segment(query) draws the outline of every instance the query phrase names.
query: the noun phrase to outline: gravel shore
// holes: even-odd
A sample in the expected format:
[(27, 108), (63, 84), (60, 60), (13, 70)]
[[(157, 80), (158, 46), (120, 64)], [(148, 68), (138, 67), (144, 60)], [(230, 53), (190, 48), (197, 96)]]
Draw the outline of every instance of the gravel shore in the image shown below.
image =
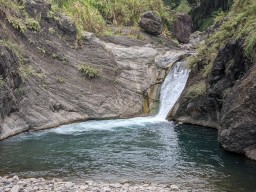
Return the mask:
[(42, 178), (35, 178), (21, 179), (17, 176), (11, 177), (6, 176), (4, 177), (0, 177), (0, 192), (139, 192), (143, 191), (152, 192), (168, 192), (172, 191), (181, 192), (188, 192), (185, 190), (180, 190), (177, 186), (172, 184), (168, 185), (161, 184), (145, 183), (140, 184), (124, 183), (109, 183), (89, 181), (85, 181), (79, 184), (71, 182), (66, 182), (59, 179), (46, 180)]

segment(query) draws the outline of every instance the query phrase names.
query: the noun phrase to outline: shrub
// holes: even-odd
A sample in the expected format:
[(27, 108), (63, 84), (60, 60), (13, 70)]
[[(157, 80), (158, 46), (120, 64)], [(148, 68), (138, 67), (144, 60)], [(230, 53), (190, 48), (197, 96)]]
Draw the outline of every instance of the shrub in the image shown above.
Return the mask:
[(31, 30), (34, 31), (39, 31), (40, 29), (40, 25), (38, 21), (32, 18), (26, 18), (24, 24), (25, 22), (26, 27)]
[[(220, 48), (224, 47), (227, 42), (234, 39), (244, 39), (245, 54), (252, 59), (256, 59), (256, 19), (255, 15), (256, 9), (256, 0), (236, 0), (232, 7), (231, 11), (227, 15), (222, 21), (221, 27), (208, 38), (205, 43), (200, 46), (197, 50), (197, 54), (195, 58), (189, 63), (192, 68), (197, 68), (199, 64), (204, 66), (201, 71), (207, 77), (215, 59)], [(220, 17), (216, 19), (219, 22), (220, 19), (224, 17), (223, 13), (218, 14)]]
[(66, 79), (62, 77), (58, 77), (57, 80), (57, 82), (62, 84), (66, 82)]
[(176, 9), (177, 12), (189, 13), (189, 12), (191, 9), (190, 5), (188, 4), (187, 0), (182, 0), (179, 5)]
[(188, 89), (188, 93), (187, 95), (192, 98), (204, 95), (206, 91), (206, 85), (205, 81), (201, 80), (203, 81), (200, 81), (197, 83), (189, 87), (191, 88)]
[(4, 15), (9, 23), (16, 29), (20, 31), (21, 32), (23, 32), (28, 29), (35, 31), (37, 31), (40, 29), (40, 25), (38, 21), (34, 19), (29, 17), (28, 13), (24, 10), (24, 5), (23, 7), (22, 1), (14, 0), (0, 0), (0, 14)]
[(99, 71), (96, 69), (92, 67), (87, 64), (80, 64), (78, 67), (78, 69), (81, 73), (87, 77), (92, 78), (93, 78), (99, 75)]

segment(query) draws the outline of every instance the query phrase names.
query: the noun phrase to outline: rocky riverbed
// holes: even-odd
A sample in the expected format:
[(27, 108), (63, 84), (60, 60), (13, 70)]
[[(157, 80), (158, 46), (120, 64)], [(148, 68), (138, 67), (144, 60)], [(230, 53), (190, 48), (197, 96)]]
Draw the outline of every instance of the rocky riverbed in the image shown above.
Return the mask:
[(86, 181), (78, 183), (69, 182), (58, 179), (46, 180), (42, 178), (33, 178), (21, 179), (17, 176), (10, 177), (6, 176), (2, 177), (0, 175), (0, 191), (3, 192), (137, 192), (141, 191), (154, 192), (167, 192), (172, 191), (187, 192), (187, 190), (180, 190), (176, 185), (172, 184), (162, 184), (146, 183), (136, 184), (127, 182), (119, 183), (96, 182), (92, 181)]

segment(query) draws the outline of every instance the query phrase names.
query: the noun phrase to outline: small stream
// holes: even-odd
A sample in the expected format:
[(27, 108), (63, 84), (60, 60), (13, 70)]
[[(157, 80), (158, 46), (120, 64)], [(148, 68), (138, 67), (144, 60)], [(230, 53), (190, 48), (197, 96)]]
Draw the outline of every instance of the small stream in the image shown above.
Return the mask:
[(165, 120), (168, 113), (179, 97), (186, 83), (189, 73), (182, 67), (183, 62), (174, 65), (167, 77), (161, 91), (161, 101), (159, 113), (153, 117), (97, 121), (91, 121), (63, 126), (53, 129), (44, 131), (24, 133), (0, 142), (0, 175), (18, 175), (22, 177), (38, 177), (51, 178), (56, 177), (78, 182), (87, 179), (99, 181), (120, 182), (126, 181), (137, 182), (169, 183), (178, 185), (182, 189), (205, 191), (228, 191), (245, 192), (256, 191), (256, 163), (241, 156), (229, 153), (221, 149), (217, 140), (217, 130), (189, 125), (176, 125)]

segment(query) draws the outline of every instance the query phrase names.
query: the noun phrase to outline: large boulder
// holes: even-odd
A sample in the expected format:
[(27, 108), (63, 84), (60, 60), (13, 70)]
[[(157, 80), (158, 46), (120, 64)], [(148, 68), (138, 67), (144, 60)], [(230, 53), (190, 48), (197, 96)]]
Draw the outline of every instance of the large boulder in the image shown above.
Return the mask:
[(148, 11), (150, 12), (146, 12), (143, 14), (139, 23), (139, 26), (147, 32), (153, 35), (160, 35), (162, 33), (163, 27), (163, 23), (160, 16), (156, 15), (158, 14), (152, 11)]
[(191, 16), (183, 13), (178, 13), (176, 16), (176, 18), (173, 24), (173, 33), (174, 35), (180, 43), (188, 43), (191, 34), (192, 26), (192, 20)]

